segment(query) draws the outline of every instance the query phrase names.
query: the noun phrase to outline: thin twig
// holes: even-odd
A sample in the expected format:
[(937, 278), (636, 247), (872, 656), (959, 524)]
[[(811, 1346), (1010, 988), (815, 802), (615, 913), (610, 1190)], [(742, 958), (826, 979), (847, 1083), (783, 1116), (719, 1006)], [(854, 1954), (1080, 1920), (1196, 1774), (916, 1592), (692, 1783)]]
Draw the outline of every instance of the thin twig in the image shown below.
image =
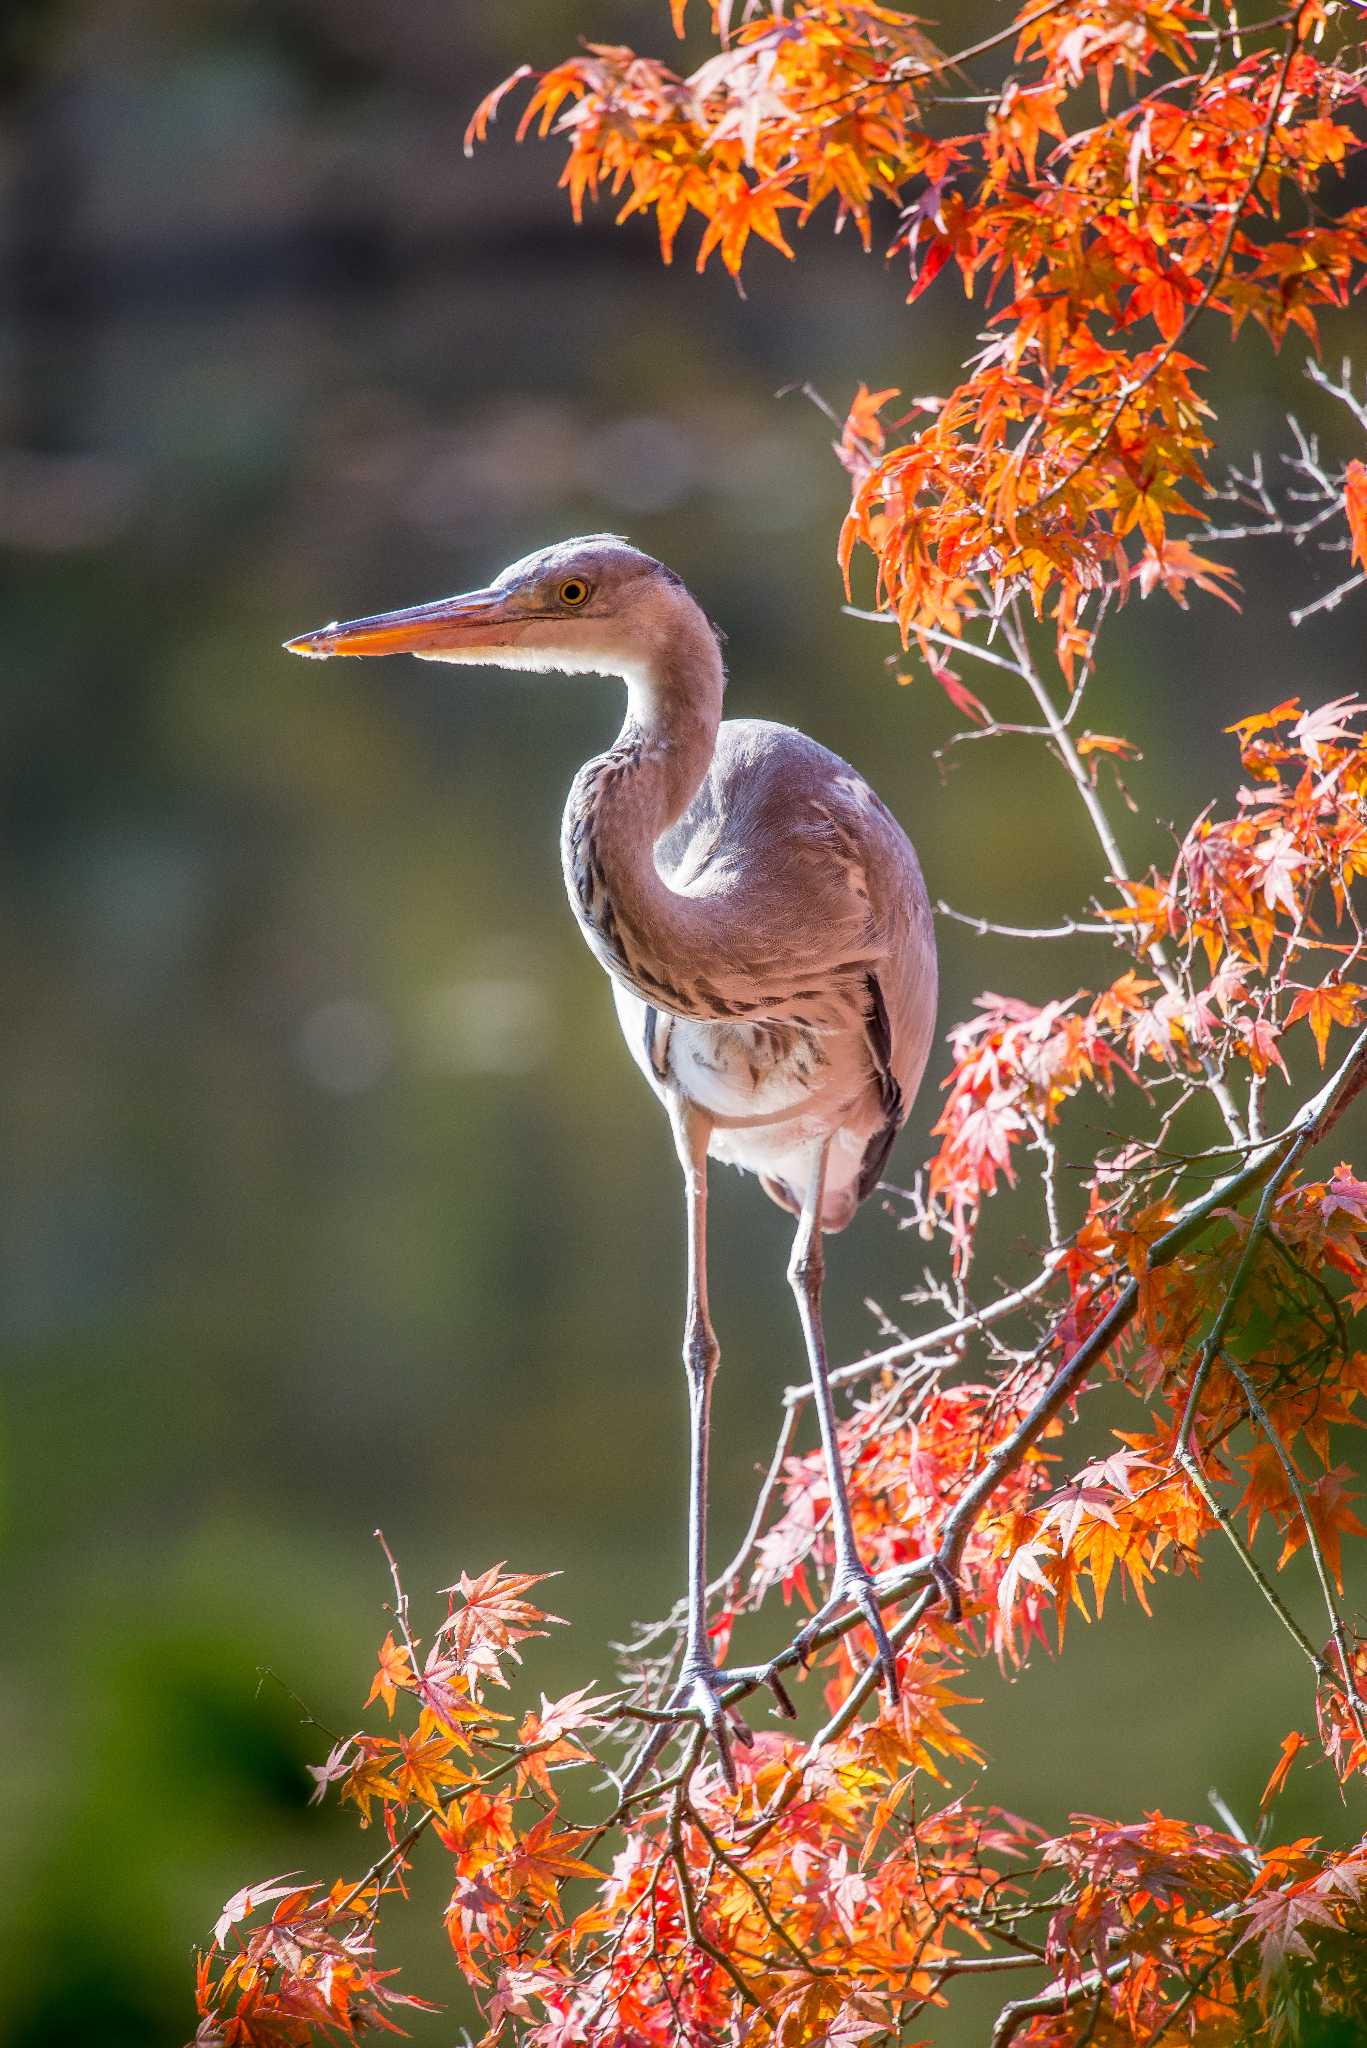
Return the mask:
[[(1037, 1298), (1056, 1277), (1056, 1262), (1050, 1259), (1033, 1279), (982, 1308), (955, 1318), (930, 1331), (903, 1340), (876, 1353), (833, 1370), (829, 1376), (831, 1386), (842, 1386), (879, 1372), (910, 1357), (944, 1349), (964, 1337), (987, 1329)], [(810, 1385), (793, 1385), (784, 1389), (784, 1403), (791, 1405), (810, 1398)]]
[[(913, 629), (917, 635), (946, 648), (1025, 679), (1017, 663), (976, 644), (928, 626), (918, 625)], [(868, 610), (846, 604), (841, 609), (849, 616), (871, 623), (893, 625), (899, 623), (891, 612)]]
[(1329, 1618), (1332, 1636), (1342, 1663), (1343, 1678), (1341, 1687), (1359, 1737), (1367, 1751), (1367, 1726), (1352, 1677), (1353, 1661), (1322, 1548), (1309, 1508), (1302, 1480), (1291, 1456), (1257, 1395), (1251, 1381), (1238, 1363), (1226, 1353), (1225, 1363), (1243, 1392), (1250, 1414), (1262, 1430), (1282, 1467), (1297, 1503), (1310, 1552)]
[[(1132, 878), (1098, 791), (1084, 766), (1068, 727), (1058, 712), (1031, 653), (1028, 638), (1015, 606), (1003, 617), (1003, 630), (1019, 665), (1019, 670), (1049, 727), (1054, 746), (1081, 799), (1108, 862), (1113, 881), (1127, 884)], [(1229, 1090), (1209, 1054), (1199, 1054), (1211, 1093), (1218, 1105), (1231, 1136), (1237, 1142), (1245, 1138), (1244, 1124)], [(1144, 950), (1167, 993), (1179, 1001), (1184, 997), (1163, 945), (1155, 939)]]
[(1187, 1473), (1203, 1502), (1281, 1625), (1311, 1665), (1321, 1683), (1328, 1682), (1332, 1675), (1327, 1664), (1281, 1598), (1275, 1587), (1259, 1565), (1248, 1544), (1234, 1523), (1229, 1512), (1214, 1493), (1204, 1473), (1193, 1463)]
[(1042, 928), (1028, 928), (1002, 924), (956, 910), (942, 900), (936, 900), (935, 907), (936, 914), (965, 925), (981, 934), (1027, 940), (1044, 940), (1080, 935), (1104, 936), (1115, 942), (1119, 935), (1117, 925), (1068, 919), (1059, 925)]
[(1213, 1361), (1222, 1344), (1228, 1323), (1252, 1272), (1260, 1244), (1269, 1227), (1274, 1203), (1305, 1147), (1307, 1134), (1302, 1132), (1289, 1144), (1281, 1161), (1266, 1184), (1234, 1274), (1202, 1346), (1198, 1364), (1191, 1381), (1177, 1437), (1177, 1456), (1188, 1471), (1193, 1458), (1191, 1443), (1200, 1395)]

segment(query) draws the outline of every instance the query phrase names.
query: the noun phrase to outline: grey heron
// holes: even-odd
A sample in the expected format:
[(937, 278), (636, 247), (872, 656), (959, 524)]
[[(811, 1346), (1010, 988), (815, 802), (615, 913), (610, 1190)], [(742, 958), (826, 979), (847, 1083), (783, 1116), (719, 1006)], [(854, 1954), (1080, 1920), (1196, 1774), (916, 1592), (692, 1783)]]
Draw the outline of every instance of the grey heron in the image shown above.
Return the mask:
[(613, 745), (577, 773), (563, 814), (562, 851), (567, 894), (586, 941), (610, 976), (617, 1014), (633, 1058), (669, 1114), (684, 1183), (687, 1230), (687, 1299), (684, 1342), (690, 1417), (688, 1622), (680, 1684), (669, 1705), (699, 1714), (734, 1777), (721, 1693), (737, 1673), (718, 1671), (707, 1634), (705, 1546), (710, 1398), (719, 1354), (707, 1301), (707, 1160), (748, 1168), (798, 1222), (788, 1272), (802, 1327), (830, 1489), (835, 1565), (828, 1596), (797, 1637), (801, 1653), (830, 1616), (852, 1605), (870, 1628), (888, 1698), (897, 1698), (897, 1669), (873, 1580), (856, 1547), (830, 1389), (822, 1319), (823, 1233), (842, 1230), (874, 1188), (923, 1075), (935, 1016), (937, 966), (931, 914), (916, 855), (906, 835), (868, 783), (843, 760), (793, 727), (757, 719), (722, 720), (724, 668), (718, 633), (676, 573), (613, 535), (569, 539), (512, 563), (486, 589), (330, 626), (285, 643), (291, 652), (319, 658), (407, 652), (426, 660), (621, 677), (627, 689), (626, 719)]

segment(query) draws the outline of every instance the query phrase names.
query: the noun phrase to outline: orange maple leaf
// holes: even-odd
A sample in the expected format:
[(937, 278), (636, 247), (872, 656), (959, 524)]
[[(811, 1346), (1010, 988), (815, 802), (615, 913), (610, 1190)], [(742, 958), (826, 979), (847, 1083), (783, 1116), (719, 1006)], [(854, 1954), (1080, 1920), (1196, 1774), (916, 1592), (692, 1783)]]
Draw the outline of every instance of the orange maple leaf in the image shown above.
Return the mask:
[(1352, 560), (1367, 571), (1367, 464), (1355, 458), (1346, 467), (1344, 496), (1352, 546)]
[(1331, 983), (1312, 989), (1302, 989), (1296, 996), (1286, 1018), (1287, 1027), (1303, 1017), (1308, 1020), (1316, 1042), (1320, 1067), (1324, 1067), (1330, 1029), (1335, 1024), (1351, 1026), (1358, 1020), (1367, 997), (1367, 990), (1350, 983)]
[(380, 1649), (378, 1669), (364, 1704), (367, 1708), (378, 1698), (382, 1699), (390, 1719), (394, 1714), (397, 1690), (411, 1690), (415, 1681), (408, 1647), (395, 1643), (392, 1633), (388, 1633)]
[(1282, 1741), (1280, 1759), (1269, 1778), (1260, 1798), (1260, 1809), (1266, 1809), (1281, 1791), (1297, 1754), (1307, 1744), (1307, 1737), (1293, 1730)]

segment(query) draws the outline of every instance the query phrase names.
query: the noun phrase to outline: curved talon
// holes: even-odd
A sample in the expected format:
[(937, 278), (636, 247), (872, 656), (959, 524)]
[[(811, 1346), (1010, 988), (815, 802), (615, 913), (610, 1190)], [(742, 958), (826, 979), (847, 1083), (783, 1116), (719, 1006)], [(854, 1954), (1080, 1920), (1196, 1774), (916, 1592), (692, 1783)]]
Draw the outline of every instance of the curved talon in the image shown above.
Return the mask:
[(889, 1702), (895, 1706), (900, 1696), (895, 1653), (883, 1623), (875, 1586), (871, 1575), (861, 1567), (856, 1571), (838, 1573), (830, 1595), (799, 1633), (793, 1647), (805, 1668), (816, 1635), (841, 1608), (848, 1605), (857, 1608), (874, 1637), (877, 1661)]
[(666, 1710), (681, 1715), (696, 1712), (707, 1734), (716, 1745), (723, 1777), (730, 1791), (739, 1789), (732, 1745), (734, 1741), (747, 1748), (753, 1746), (754, 1734), (739, 1716), (727, 1711), (720, 1695), (738, 1674), (721, 1672), (714, 1667), (697, 1667), (685, 1673)]
[(797, 1709), (787, 1689), (776, 1670), (770, 1669), (765, 1674), (764, 1680), (774, 1696), (776, 1711), (785, 1718), (792, 1720), (797, 1718)]
[(947, 1618), (951, 1625), (958, 1625), (962, 1618), (962, 1601), (960, 1585), (956, 1576), (937, 1554), (930, 1561), (931, 1582), (944, 1604)]
[(874, 1637), (879, 1668), (889, 1705), (897, 1706), (900, 1696), (895, 1653), (883, 1622), (875, 1591), (871, 1580), (866, 1579), (855, 1588), (854, 1597)]
[(730, 1668), (718, 1673), (720, 1681), (725, 1687), (740, 1683), (756, 1688), (765, 1686), (773, 1695), (775, 1712), (784, 1718), (797, 1719), (797, 1709), (774, 1663), (747, 1667)]

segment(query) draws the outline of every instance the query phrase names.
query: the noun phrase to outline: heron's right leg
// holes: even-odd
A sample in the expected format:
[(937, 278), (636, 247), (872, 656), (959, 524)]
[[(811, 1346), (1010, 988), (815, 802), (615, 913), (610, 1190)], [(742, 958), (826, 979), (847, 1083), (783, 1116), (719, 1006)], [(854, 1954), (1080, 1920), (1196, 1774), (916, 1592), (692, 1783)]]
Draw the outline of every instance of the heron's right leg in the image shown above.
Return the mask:
[(713, 1126), (707, 1115), (680, 1095), (670, 1096), (669, 1109), (684, 1180), (687, 1224), (687, 1300), (683, 1354), (687, 1377), (690, 1420), (690, 1469), (688, 1527), (688, 1620), (680, 1682), (669, 1702), (670, 1710), (696, 1710), (717, 1745), (724, 1775), (733, 1788), (736, 1781), (731, 1745), (732, 1735), (747, 1745), (752, 1738), (744, 1723), (721, 1704), (721, 1691), (738, 1679), (761, 1680), (771, 1688), (778, 1711), (791, 1719), (796, 1711), (779, 1678), (765, 1667), (723, 1673), (716, 1668), (707, 1631), (706, 1541), (710, 1404), (719, 1351), (709, 1312), (707, 1276), (707, 1150)]

